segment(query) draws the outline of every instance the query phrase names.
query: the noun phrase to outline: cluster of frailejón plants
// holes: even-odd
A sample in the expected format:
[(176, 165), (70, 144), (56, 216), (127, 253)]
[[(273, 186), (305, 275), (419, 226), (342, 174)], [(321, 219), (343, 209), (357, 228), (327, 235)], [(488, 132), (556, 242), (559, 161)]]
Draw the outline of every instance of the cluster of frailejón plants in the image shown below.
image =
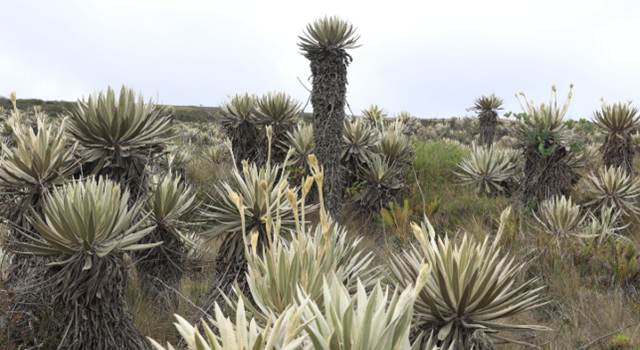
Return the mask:
[[(335, 223), (323, 204), (324, 173), (314, 155), (308, 158), (312, 175), (304, 179), (301, 192), (284, 185), (279, 188), (279, 196), (285, 199), (293, 214), (293, 226), (285, 226), (277, 208), (266, 214), (262, 233), (244, 215), (249, 212), (241, 193), (229, 190), (230, 203), (236, 206), (243, 239), (242, 247), (248, 263), (247, 290), (237, 289), (223, 298), (236, 320), (225, 318), (222, 305), (214, 304), (215, 316), (202, 324), (203, 333), (180, 316), (176, 316), (177, 326), (189, 349), (229, 349), (233, 346), (249, 346), (256, 349), (271, 349), (275, 346), (294, 349), (452, 349), (465, 348), (490, 349), (494, 339), (507, 339), (497, 333), (503, 330), (542, 330), (547, 328), (535, 326), (510, 325), (498, 321), (545, 304), (541, 296), (542, 287), (535, 287), (536, 279), (519, 282), (518, 277), (525, 266), (500, 253), (499, 245), (503, 224), (493, 242), (478, 243), (467, 237), (459, 244), (437, 237), (427, 220), (422, 226), (414, 225), (414, 231), (421, 245), (394, 257), (389, 267), (395, 283), (385, 287), (381, 285), (380, 267), (374, 265), (370, 254), (365, 254), (358, 246), (358, 240), (349, 241), (345, 232)], [(320, 219), (317, 225), (308, 223), (306, 198), (315, 182), (317, 188)], [(157, 349), (172, 349), (171, 345), (163, 346), (154, 342)], [(507, 210), (501, 219), (503, 223), (508, 217)], [(266, 194), (267, 186), (261, 189)]]
[[(179, 229), (178, 219), (192, 203), (186, 188), (174, 181), (162, 181), (151, 196), (149, 208), (145, 210), (150, 165), (172, 138), (171, 117), (168, 109), (146, 101), (124, 86), (118, 95), (111, 89), (81, 101), (61, 119), (54, 119), (38, 112), (33, 123), (26, 123), (22, 113), (14, 107), (10, 141), (3, 145), (3, 158), (0, 164), (0, 184), (8, 200), (2, 212), (10, 230), (5, 246), (12, 256), (5, 285), (13, 297), (10, 315), (19, 315), (8, 320), (9, 343), (17, 347), (48, 346), (73, 349), (148, 348), (149, 344), (135, 328), (128, 314), (125, 293), (129, 270), (124, 262), (126, 251), (139, 257), (143, 267), (146, 258), (161, 256), (156, 266), (166, 266), (170, 258), (164, 253), (167, 246), (160, 248), (163, 238), (171, 247), (171, 239)], [(148, 268), (138, 271), (145, 288), (151, 285)], [(143, 248), (147, 253), (143, 255), (133, 252)], [(151, 232), (155, 239), (147, 239)]]
[[(223, 104), (218, 114), (218, 119), (226, 135), (230, 139), (234, 156), (238, 167), (244, 160), (260, 165), (264, 165), (270, 151), (274, 161), (282, 162), (287, 152), (285, 145), (288, 137), (300, 120), (302, 109), (299, 102), (283, 92), (270, 92), (260, 97), (247, 94), (240, 94), (232, 96), (229, 100)], [(272, 129), (272, 142), (268, 143), (266, 130), (267, 126)]]
[[(336, 17), (324, 17), (308, 25), (297, 46), (310, 63), (312, 122), (304, 122), (303, 105), (284, 92), (234, 95), (217, 111), (214, 125), (182, 126), (173, 124), (172, 109), (147, 101), (130, 89), (107, 90), (82, 100), (58, 118), (48, 118), (41, 110), (20, 111), (14, 95), (9, 113), (2, 112), (2, 156), (0, 160), (3, 230), (0, 249), (0, 279), (10, 295), (8, 317), (0, 315), (0, 324), (7, 324), (11, 348), (118, 349), (172, 349), (176, 340), (189, 350), (237, 349), (490, 350), (502, 342), (533, 346), (531, 335), (548, 327), (520, 323), (520, 316), (548, 304), (540, 279), (531, 276), (528, 263), (501, 249), (510, 219), (511, 206), (501, 213), (497, 233), (460, 231), (454, 236), (437, 233), (427, 214), (417, 224), (407, 197), (415, 152), (415, 118), (405, 111), (390, 118), (380, 106), (372, 105), (359, 116), (346, 117), (347, 68), (352, 60), (349, 51), (359, 46), (359, 35), (351, 24)], [(498, 116), (504, 101), (493, 94), (476, 99), (472, 108), (479, 117), (439, 122), (433, 134), (451, 136), (446, 142), (460, 149), (461, 160), (452, 174), (488, 201), (510, 196), (519, 200), (519, 225), (526, 222), (560, 242), (572, 238), (582, 239), (584, 250), (612, 244), (611, 280), (627, 287), (640, 272), (637, 248), (625, 234), (639, 214), (640, 180), (634, 176), (634, 136), (640, 122), (638, 111), (628, 103), (605, 104), (595, 113), (593, 126), (601, 133), (602, 145), (586, 151), (575, 142), (575, 130), (566, 119), (573, 88), (564, 104), (559, 104), (554, 86), (550, 102), (537, 105), (520, 94), (523, 111), (508, 131)], [(180, 309), (181, 287), (191, 253), (211, 240), (220, 240), (204, 302), (193, 315), (173, 316), (180, 338), (161, 344), (137, 330), (126, 294), (139, 293), (164, 318)], [(400, 232), (404, 241), (382, 260), (362, 243), (364, 232), (353, 232), (345, 211), (377, 225), (373, 217), (381, 213), (383, 224)], [(210, 181), (202, 191), (187, 169), (199, 160), (226, 170), (219, 181)], [(440, 131), (461, 125), (473, 131), (467, 140)], [(603, 162), (585, 172), (581, 164)], [(584, 157), (598, 148), (602, 157)], [(346, 202), (359, 210), (343, 210)], [(506, 142), (497, 138), (511, 132)]]

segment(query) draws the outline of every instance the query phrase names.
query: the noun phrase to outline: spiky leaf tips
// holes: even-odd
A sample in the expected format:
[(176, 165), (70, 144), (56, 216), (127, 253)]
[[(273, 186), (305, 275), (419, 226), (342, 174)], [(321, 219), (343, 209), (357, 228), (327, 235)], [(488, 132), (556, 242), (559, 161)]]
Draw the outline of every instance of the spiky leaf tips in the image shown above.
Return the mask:
[(172, 137), (171, 116), (168, 108), (149, 102), (145, 102), (142, 96), (137, 96), (133, 90), (123, 86), (118, 96), (114, 90), (110, 88), (103, 92), (80, 101), (69, 112), (68, 133), (79, 142), (79, 152), (85, 164), (85, 174), (89, 172), (106, 175), (126, 186), (135, 200), (143, 191), (146, 178), (144, 168), (152, 158), (160, 154), (164, 146)]
[(308, 24), (304, 35), (299, 37), (299, 47), (308, 59), (312, 60), (314, 55), (324, 53), (325, 51), (344, 50), (353, 49), (359, 47), (358, 43), (359, 37), (355, 28), (347, 22), (337, 17), (325, 17)]
[[(295, 194), (299, 191), (297, 187), (290, 188), (287, 180), (288, 173), (283, 166), (270, 166), (260, 167), (244, 162), (242, 170), (235, 168), (229, 179), (215, 188), (216, 195), (204, 207), (202, 213), (202, 219), (208, 228), (204, 235), (210, 237), (223, 237), (220, 249), (223, 254), (218, 254), (216, 261), (216, 269), (220, 269), (217, 274), (218, 282), (212, 289), (210, 295), (212, 301), (208, 305), (214, 305), (213, 301), (222, 302), (220, 291), (229, 294), (235, 282), (239, 284), (243, 291), (247, 289), (246, 280), (245, 238), (243, 233), (258, 232), (258, 244), (261, 250), (263, 245), (268, 239), (267, 230), (271, 229), (271, 225), (266, 218), (270, 218), (274, 222), (278, 221), (282, 230), (289, 232), (295, 228), (295, 220), (294, 211), (286, 195), (287, 190), (291, 189)], [(306, 209), (310, 212), (314, 207), (309, 205)], [(238, 198), (243, 202), (238, 205)]]
[(314, 153), (315, 147), (315, 141), (313, 133), (313, 126), (310, 124), (300, 124), (292, 131), (288, 131), (286, 135), (287, 142), (285, 148), (293, 150), (289, 158), (290, 165), (293, 165), (299, 169), (304, 169), (303, 176), (310, 175), (307, 160), (308, 156)]
[[(269, 319), (265, 326), (259, 326), (255, 319), (248, 319), (242, 299), (239, 299), (237, 306), (234, 320), (226, 317), (219, 306), (215, 304), (215, 316), (210, 327), (204, 320), (202, 326), (204, 336), (198, 329), (183, 318), (177, 315), (174, 324), (186, 344), (186, 350), (236, 350), (240, 349), (263, 350), (293, 350), (301, 348), (304, 340), (303, 330), (301, 322), (301, 310), (295, 306), (291, 306), (278, 317)], [(153, 347), (158, 350), (174, 350), (175, 348), (169, 343), (165, 347), (150, 338)]]
[(458, 349), (485, 349), (482, 344), (490, 344), (493, 337), (510, 341), (497, 333), (504, 331), (520, 331), (547, 330), (543, 326), (505, 324), (503, 320), (522, 312), (534, 309), (545, 304), (541, 296), (542, 287), (534, 287), (538, 279), (530, 279), (520, 283), (525, 267), (525, 263), (516, 263), (512, 257), (502, 254), (498, 243), (504, 229), (505, 220), (509, 217), (510, 210), (505, 210), (501, 216), (501, 224), (496, 238), (491, 243), (488, 237), (481, 243), (465, 235), (460, 243), (455, 243), (447, 238), (437, 237), (433, 228), (427, 221), (421, 225), (414, 224), (413, 229), (419, 244), (403, 254), (397, 255), (390, 262), (391, 277), (400, 286), (408, 285), (417, 279), (423, 259), (431, 267), (431, 273), (425, 286), (418, 295), (415, 306), (413, 326), (416, 333), (429, 334), (434, 331), (445, 347), (455, 342)]
[(219, 119), (226, 136), (231, 140), (233, 152), (238, 162), (245, 160), (252, 162), (262, 163), (264, 156), (263, 147), (265, 143), (264, 137), (256, 124), (255, 112), (257, 97), (249, 94), (239, 94), (233, 96), (221, 106), (219, 114)]
[(344, 149), (342, 152), (342, 162), (348, 172), (348, 178), (347, 185), (351, 185), (355, 178), (360, 167), (368, 162), (374, 153), (374, 149), (379, 140), (379, 133), (361, 118), (357, 118), (345, 121), (343, 135)]
[(325, 204), (331, 215), (338, 217), (344, 185), (343, 173), (340, 162), (343, 148), (342, 131), (345, 115), (347, 75), (347, 67), (352, 59), (347, 50), (356, 48), (359, 37), (354, 27), (349, 23), (336, 17), (326, 17), (317, 20), (307, 26), (306, 31), (300, 36), (298, 45), (304, 55), (310, 62), (311, 72), (313, 76), (312, 85), (311, 102), (313, 107), (314, 133), (316, 144), (316, 154), (325, 171)]
[(174, 292), (168, 290), (167, 286), (174, 288), (178, 286), (184, 271), (187, 252), (192, 244), (185, 230), (187, 229), (186, 216), (195, 210), (195, 193), (191, 187), (183, 182), (181, 178), (170, 173), (158, 179), (153, 185), (151, 193), (144, 206), (144, 210), (149, 213), (149, 220), (155, 225), (155, 229), (141, 241), (146, 242), (163, 242), (163, 244), (148, 251), (144, 251), (136, 258), (139, 276), (143, 290), (155, 299), (159, 301), (174, 305), (176, 301)]
[(640, 125), (640, 114), (637, 108), (628, 103), (616, 103), (612, 104), (603, 104), (600, 110), (594, 112), (594, 123), (596, 127), (606, 135), (605, 140), (600, 149), (602, 154), (604, 165), (609, 166), (622, 167), (629, 173), (633, 173), (633, 160), (635, 152), (632, 137), (633, 132), (637, 130)]
[(397, 200), (399, 196), (406, 187), (403, 175), (403, 169), (396, 163), (387, 160), (378, 154), (374, 154), (368, 162), (361, 166), (358, 175), (359, 179), (363, 182), (363, 186), (353, 199), (364, 214), (374, 215), (380, 212), (381, 208), (389, 203)]
[(271, 149), (273, 161), (278, 162), (282, 162), (287, 154), (286, 150), (282, 146), (286, 145), (286, 138), (287, 132), (291, 131), (300, 119), (300, 115), (302, 111), (300, 103), (284, 92), (273, 92), (265, 95), (258, 99), (256, 105), (256, 121), (259, 126), (263, 127), (271, 126), (273, 134), (272, 149)]
[(599, 209), (605, 207), (612, 207), (620, 211), (627, 216), (637, 217), (640, 213), (640, 207), (637, 200), (640, 196), (640, 180), (633, 177), (620, 167), (603, 167), (589, 175), (586, 179), (586, 195), (588, 199), (586, 206), (593, 207)]
[(539, 207), (538, 212), (534, 217), (546, 232), (558, 237), (575, 234), (579, 226), (583, 221), (585, 217), (581, 214), (579, 205), (573, 203), (572, 199), (564, 196), (556, 196), (542, 202)]
[[(416, 295), (423, 285), (424, 281), (419, 279), (416, 286), (411, 285), (402, 290), (391, 291), (377, 283), (368, 294), (364, 286), (358, 282), (356, 293), (352, 295), (344, 285), (334, 276), (330, 276), (323, 284), (322, 307), (308, 300), (301, 290), (299, 298), (302, 302), (302, 319), (307, 323), (305, 327), (310, 341), (310, 349), (326, 350), (335, 349), (370, 349), (377, 350), (392, 349), (407, 350), (412, 349), (409, 337), (413, 306)], [(422, 276), (426, 276), (426, 269)]]
[(486, 96), (481, 96), (475, 100), (472, 109), (479, 113), (479, 124), (480, 128), (479, 133), (479, 142), (483, 145), (491, 145), (493, 142), (498, 121), (498, 116), (497, 111), (502, 109), (503, 100), (494, 94)]
[(402, 124), (398, 122), (396, 122), (382, 129), (380, 135), (379, 142), (375, 145), (374, 150), (377, 154), (381, 155), (387, 162), (392, 163), (401, 168), (404, 168), (410, 165), (413, 160), (413, 149), (409, 137), (404, 134)]
[(516, 184), (514, 178), (517, 172), (516, 165), (512, 160), (512, 156), (510, 152), (501, 150), (491, 146), (487, 147), (479, 146), (473, 144), (469, 155), (461, 161), (455, 173), (463, 184), (475, 187), (477, 193), (492, 194), (508, 193), (513, 190)]
[(250, 304), (255, 304), (253, 312), (265, 319), (271, 314), (279, 315), (295, 302), (298, 290), (302, 289), (308, 298), (321, 306), (324, 279), (332, 275), (342, 282), (351, 293), (356, 293), (357, 281), (368, 287), (372, 286), (379, 276), (379, 269), (373, 266), (373, 254), (362, 251), (359, 245), (360, 240), (347, 239), (347, 231), (334, 224), (326, 231), (319, 225), (308, 230), (299, 227), (289, 242), (279, 238), (260, 255), (253, 254), (249, 257), (248, 270), (249, 296), (243, 295), (241, 291), (236, 291)]
[(112, 349), (116, 348), (147, 349), (148, 345), (136, 330), (127, 309), (125, 293), (127, 280), (126, 267), (123, 261), (123, 252), (151, 248), (156, 244), (138, 244), (140, 240), (152, 231), (154, 227), (143, 227), (143, 220), (137, 219), (141, 204), (129, 205), (129, 192), (121, 190), (119, 185), (109, 180), (101, 179), (89, 179), (68, 184), (54, 190), (45, 197), (42, 215), (33, 213), (29, 220), (39, 235), (30, 237), (30, 242), (20, 244), (21, 254), (27, 254), (51, 256), (55, 261), (50, 268), (51, 280), (61, 312), (70, 331), (62, 341), (64, 349)]
[(364, 119), (371, 127), (381, 131), (385, 128), (385, 120), (388, 115), (382, 108), (375, 104), (362, 111), (362, 116)]
[(571, 187), (578, 179), (578, 175), (572, 167), (573, 151), (568, 144), (568, 137), (566, 128), (563, 122), (569, 107), (573, 92), (573, 86), (570, 87), (567, 99), (562, 106), (558, 104), (555, 85), (552, 89), (552, 97), (550, 103), (537, 105), (531, 101), (527, 100), (523, 93), (516, 96), (524, 99), (520, 102), (525, 113), (516, 124), (515, 129), (518, 140), (518, 147), (523, 151), (525, 160), (523, 172), (524, 177), (521, 186), (522, 201), (526, 204), (532, 204), (549, 198), (555, 195), (567, 195)]
[[(249, 232), (256, 230), (263, 236), (266, 232), (265, 216), (269, 213), (279, 216), (283, 229), (293, 229), (295, 223), (291, 206), (286, 197), (281, 191), (289, 187), (287, 179), (287, 171), (281, 166), (267, 167), (261, 167), (244, 162), (242, 169), (234, 169), (229, 179), (216, 186), (216, 195), (203, 207), (202, 218), (210, 227), (204, 234), (213, 238), (222, 235), (240, 234), (245, 230)], [(241, 195), (243, 202), (243, 216), (234, 201), (234, 194)]]
[(76, 168), (77, 162), (73, 156), (74, 148), (63, 135), (64, 125), (56, 129), (48, 124), (42, 119), (38, 119), (36, 130), (22, 126), (14, 128), (13, 132), (15, 143), (15, 147), (9, 147), (2, 145), (4, 156), (0, 164), (0, 185), (4, 191), (22, 198), (19, 205), (12, 204), (10, 209), (15, 213), (9, 216), (16, 219), (20, 218), (25, 213), (29, 206), (33, 205), (35, 200), (47, 190), (64, 182)]

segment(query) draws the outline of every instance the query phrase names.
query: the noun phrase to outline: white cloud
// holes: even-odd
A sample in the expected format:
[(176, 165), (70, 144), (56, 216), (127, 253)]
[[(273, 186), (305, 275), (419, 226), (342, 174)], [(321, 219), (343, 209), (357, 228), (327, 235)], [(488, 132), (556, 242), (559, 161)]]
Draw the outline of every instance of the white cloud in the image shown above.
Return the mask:
[(111, 85), (127, 84), (167, 103), (216, 105), (235, 92), (247, 91), (262, 93), (271, 90), (286, 90), (304, 102), (308, 94), (295, 78), (306, 80), (309, 74), (308, 63), (297, 51), (297, 38), (306, 24), (319, 16), (336, 14), (353, 22), (360, 30), (362, 46), (353, 52), (354, 62), (350, 68), (349, 103), (357, 111), (375, 102), (393, 112), (407, 110), (422, 116), (461, 115), (479, 94), (495, 92), (505, 98), (508, 109), (520, 109), (512, 95), (521, 89), (537, 100), (547, 98), (551, 83), (557, 83), (561, 87), (576, 83), (576, 96), (570, 114), (576, 116), (588, 116), (603, 95), (608, 99), (637, 99), (640, 88), (640, 67), (635, 14), (640, 10), (640, 5), (632, 1), (602, 1), (552, 0), (528, 1), (493, 0), (483, 1), (334, 1), (312, 2), (290, 1), (120, 0), (87, 1), (43, 1), (14, 1), (3, 5), (3, 13), (11, 14), (0, 22), (0, 30), (6, 34), (0, 40), (4, 52), (0, 58), (0, 95), (16, 89), (20, 96), (63, 99), (72, 99)]

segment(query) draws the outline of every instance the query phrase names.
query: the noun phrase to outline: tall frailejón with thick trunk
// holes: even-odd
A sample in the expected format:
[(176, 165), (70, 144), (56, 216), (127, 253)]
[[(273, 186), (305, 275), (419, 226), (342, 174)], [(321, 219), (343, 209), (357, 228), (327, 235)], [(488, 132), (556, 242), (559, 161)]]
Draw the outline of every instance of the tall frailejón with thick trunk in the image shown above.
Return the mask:
[(313, 123), (317, 157), (325, 170), (325, 206), (334, 217), (338, 214), (342, 197), (343, 185), (343, 173), (340, 162), (343, 149), (342, 131), (345, 115), (347, 77), (347, 67), (353, 59), (346, 51), (358, 47), (357, 43), (359, 38), (354, 27), (349, 23), (336, 17), (324, 17), (308, 25), (298, 44), (304, 56), (309, 60), (312, 73), (312, 88), (311, 101), (313, 108)]

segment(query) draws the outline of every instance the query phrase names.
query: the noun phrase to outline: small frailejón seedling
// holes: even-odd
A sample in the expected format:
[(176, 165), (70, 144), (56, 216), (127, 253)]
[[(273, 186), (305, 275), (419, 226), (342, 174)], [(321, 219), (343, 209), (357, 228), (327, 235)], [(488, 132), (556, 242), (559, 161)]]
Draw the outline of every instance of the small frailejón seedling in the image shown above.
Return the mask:
[(394, 122), (383, 129), (380, 133), (380, 137), (374, 148), (374, 152), (380, 155), (388, 162), (393, 164), (402, 169), (404, 169), (412, 163), (414, 155), (411, 140), (403, 132), (402, 124), (398, 122)]
[(491, 195), (495, 195), (509, 193), (518, 185), (514, 179), (517, 173), (516, 165), (512, 160), (513, 158), (510, 152), (502, 150), (492, 146), (484, 147), (473, 144), (470, 151), (469, 155), (461, 161), (455, 173), (460, 180), (462, 184), (475, 187), (477, 193), (481, 193)]
[(526, 265), (502, 253), (498, 244), (511, 208), (502, 212), (500, 227), (497, 235), (491, 243), (488, 237), (482, 242), (478, 242), (464, 234), (461, 244), (453, 242), (447, 238), (437, 237), (433, 228), (427, 219), (421, 225), (413, 224), (413, 230), (419, 244), (400, 254), (394, 255), (390, 262), (390, 274), (395, 283), (400, 286), (408, 286), (418, 278), (424, 260), (431, 269), (431, 275), (417, 297), (412, 327), (415, 333), (426, 336), (434, 331), (442, 346), (450, 346), (455, 343), (457, 349), (492, 349), (493, 340), (511, 341), (498, 333), (502, 331), (519, 331), (548, 330), (541, 326), (508, 324), (500, 321), (519, 313), (537, 308), (545, 304), (541, 295), (542, 287), (535, 287), (537, 278), (519, 282)]
[(309, 60), (312, 76), (312, 82), (311, 103), (313, 107), (313, 123), (317, 158), (325, 169), (326, 183), (325, 204), (332, 216), (338, 217), (342, 196), (344, 179), (340, 159), (343, 148), (342, 132), (345, 115), (347, 83), (347, 67), (353, 59), (346, 51), (358, 47), (359, 35), (351, 24), (337, 17), (324, 17), (308, 25), (303, 35), (299, 37), (298, 45), (303, 55)]
[[(324, 280), (321, 306), (307, 299), (305, 294), (301, 290), (299, 298), (305, 329), (309, 339), (307, 349), (322, 350), (335, 350), (360, 349), (383, 350), (391, 349), (406, 350), (412, 349), (410, 341), (410, 328), (415, 300), (427, 279), (429, 269), (423, 265), (417, 281), (405, 288), (400, 288), (390, 291), (389, 287), (382, 287), (380, 282), (376, 283), (368, 293), (362, 284), (358, 282), (356, 294), (351, 293), (334, 275)], [(431, 348), (423, 347), (423, 349), (431, 350)]]
[(630, 103), (615, 103), (613, 104), (603, 104), (600, 110), (594, 112), (594, 116), (593, 121), (595, 126), (606, 135), (604, 142), (600, 149), (605, 166), (621, 167), (627, 172), (633, 174), (633, 161), (635, 150), (632, 138), (632, 134), (640, 128), (640, 114), (637, 108), (633, 107)]
[(543, 201), (538, 208), (538, 212), (533, 214), (536, 220), (546, 232), (557, 237), (563, 237), (576, 234), (579, 227), (586, 217), (581, 213), (579, 205), (573, 203), (571, 197), (559, 196), (555, 196), (550, 199)]
[(609, 240), (622, 237), (619, 232), (627, 228), (630, 224), (624, 224), (621, 211), (618, 209), (611, 207), (601, 207), (599, 211), (595, 211), (598, 215), (592, 212), (589, 212), (589, 221), (580, 237), (587, 239), (592, 239), (596, 244), (601, 245)]
[(137, 243), (153, 230), (155, 226), (143, 227), (144, 219), (138, 219), (142, 203), (131, 205), (129, 192), (110, 180), (101, 178), (73, 182), (50, 192), (45, 196), (41, 215), (33, 211), (29, 219), (37, 234), (30, 236), (30, 241), (19, 244), (20, 254), (26, 254), (51, 257), (54, 261), (48, 265), (47, 279), (56, 301), (55, 306), (68, 328), (58, 336), (60, 343), (59, 348), (70, 349), (94, 349), (98, 350), (119, 349), (149, 349), (148, 344), (136, 329), (128, 310), (125, 293), (127, 284), (127, 268), (123, 260), (124, 252), (153, 248), (160, 243), (141, 244)]

